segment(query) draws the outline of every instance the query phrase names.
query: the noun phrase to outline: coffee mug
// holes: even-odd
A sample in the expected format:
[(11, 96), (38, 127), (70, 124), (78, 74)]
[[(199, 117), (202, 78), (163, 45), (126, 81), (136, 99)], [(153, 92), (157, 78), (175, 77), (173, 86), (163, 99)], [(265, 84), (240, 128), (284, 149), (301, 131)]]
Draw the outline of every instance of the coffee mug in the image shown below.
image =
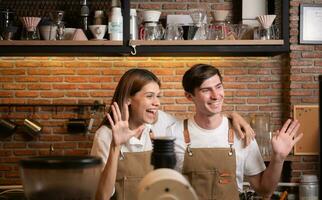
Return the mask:
[(105, 25), (90, 25), (89, 27), (94, 37), (94, 39), (99, 40), (103, 40), (104, 38), (104, 36), (107, 30), (107, 26)]
[(26, 132), (33, 137), (39, 136), (43, 128), (40, 123), (34, 120), (29, 119), (25, 119), (23, 124), (24, 124), (23, 128), (25, 131)]

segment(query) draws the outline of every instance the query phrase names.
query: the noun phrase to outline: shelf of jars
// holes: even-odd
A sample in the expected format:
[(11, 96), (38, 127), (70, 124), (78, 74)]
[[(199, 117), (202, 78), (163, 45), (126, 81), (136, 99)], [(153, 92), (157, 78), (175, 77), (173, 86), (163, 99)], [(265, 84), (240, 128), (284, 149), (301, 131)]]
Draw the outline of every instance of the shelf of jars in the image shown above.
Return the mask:
[[(150, 56), (211, 56), (273, 56), (289, 52), (289, 31), (288, 16), (289, 2), (286, 0), (280, 0), (279, 3), (282, 8), (280, 15), (281, 21), (280, 34), (279, 39), (259, 40), (243, 40), (239, 39), (229, 40), (226, 39), (222, 40), (170, 40), (130, 40), (130, 15), (131, 1), (121, 0), (123, 19), (123, 41), (99, 40), (78, 41), (72, 40), (20, 40), (0, 40), (0, 56), (29, 56), (42, 55), (49, 56), (53, 55), (64, 56), (121, 56), (125, 55)], [(20, 0), (15, 0), (18, 2), (23, 2)]]

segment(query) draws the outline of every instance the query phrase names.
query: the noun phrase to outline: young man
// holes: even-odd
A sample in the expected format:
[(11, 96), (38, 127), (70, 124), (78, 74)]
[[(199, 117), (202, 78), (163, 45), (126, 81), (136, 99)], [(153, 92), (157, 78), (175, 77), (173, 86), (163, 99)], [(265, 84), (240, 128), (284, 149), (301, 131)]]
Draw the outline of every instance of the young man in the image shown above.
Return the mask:
[(231, 128), (228, 118), (222, 115), (222, 109), (224, 98), (224, 90), (221, 76), (219, 70), (212, 66), (203, 64), (199, 64), (194, 66), (185, 73), (182, 81), (187, 99), (193, 102), (195, 106), (195, 115), (190, 119), (177, 122), (168, 128), (168, 132), (176, 137), (177, 170), (181, 171), (190, 181), (200, 199), (225, 199), (230, 200), (239, 199), (239, 193), (242, 192), (242, 182), (245, 175), (255, 191), (265, 197), (269, 197), (271, 195), (278, 183), (284, 161), (294, 145), (303, 136), (297, 134), (300, 124), (296, 121), (287, 120), (280, 131), (277, 131), (272, 140), (272, 144), (273, 154), (268, 167), (266, 168), (258, 148), (256, 141), (254, 140), (246, 147), (243, 146), (242, 140), (239, 139)]

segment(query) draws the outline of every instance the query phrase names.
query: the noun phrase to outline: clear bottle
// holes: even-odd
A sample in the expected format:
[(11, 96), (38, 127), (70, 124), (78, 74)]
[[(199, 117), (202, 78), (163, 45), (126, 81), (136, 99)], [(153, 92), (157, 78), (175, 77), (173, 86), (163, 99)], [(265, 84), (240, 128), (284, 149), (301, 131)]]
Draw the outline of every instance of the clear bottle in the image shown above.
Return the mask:
[(319, 198), (318, 189), (319, 191), (318, 180), (316, 175), (302, 175), (301, 180), (301, 182), (299, 188), (299, 199), (302, 200), (318, 200)]
[(130, 9), (130, 39), (133, 40), (138, 40), (138, 29), (137, 14), (136, 9)]
[(109, 21), (108, 27), (109, 39), (112, 40), (123, 40), (123, 19), (120, 7), (113, 7), (112, 10), (111, 15)]

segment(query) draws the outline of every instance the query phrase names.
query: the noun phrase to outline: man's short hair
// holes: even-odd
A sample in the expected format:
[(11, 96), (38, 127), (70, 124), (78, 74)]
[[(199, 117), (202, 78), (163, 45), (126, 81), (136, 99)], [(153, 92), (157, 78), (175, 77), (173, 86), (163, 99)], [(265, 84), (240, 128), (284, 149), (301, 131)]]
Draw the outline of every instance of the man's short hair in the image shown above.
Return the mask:
[(182, 84), (185, 91), (189, 93), (194, 94), (194, 89), (200, 87), (203, 82), (207, 79), (215, 75), (218, 75), (220, 79), (221, 83), (222, 81), (222, 77), (219, 70), (215, 67), (211, 65), (205, 64), (197, 64), (193, 66), (187, 71), (185, 73), (182, 80)]

